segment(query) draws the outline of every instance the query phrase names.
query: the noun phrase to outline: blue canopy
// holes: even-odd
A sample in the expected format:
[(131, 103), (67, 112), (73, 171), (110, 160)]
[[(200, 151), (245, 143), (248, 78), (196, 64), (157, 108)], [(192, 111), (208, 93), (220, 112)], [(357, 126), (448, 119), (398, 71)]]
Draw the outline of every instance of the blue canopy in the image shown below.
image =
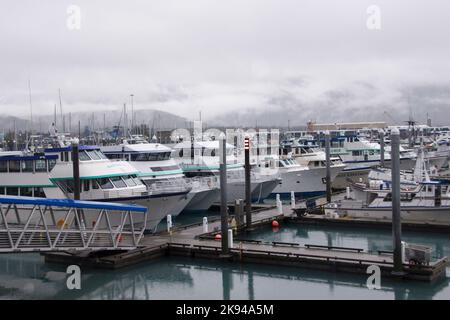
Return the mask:
[(147, 208), (143, 206), (134, 205), (130, 204), (125, 204), (105, 202), (83, 201), (79, 200), (65, 199), (54, 199), (33, 197), (17, 196), (0, 196), (0, 204), (11, 204), (34, 205), (41, 205), (57, 207), (75, 208), (84, 209), (102, 209), (120, 211), (125, 211), (140, 212), (147, 213)]

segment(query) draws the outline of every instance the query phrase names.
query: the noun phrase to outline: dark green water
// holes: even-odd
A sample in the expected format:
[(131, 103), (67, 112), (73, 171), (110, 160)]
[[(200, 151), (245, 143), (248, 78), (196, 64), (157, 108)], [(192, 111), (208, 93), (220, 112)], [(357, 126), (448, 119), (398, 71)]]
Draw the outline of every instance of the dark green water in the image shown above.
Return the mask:
[[(448, 278), (433, 285), (417, 282), (401, 282), (382, 279), (381, 290), (369, 290), (366, 286), (367, 277), (362, 275), (340, 274), (294, 268), (253, 265), (241, 265), (210, 261), (173, 258), (165, 258), (154, 262), (141, 264), (131, 268), (114, 271), (82, 270), (82, 290), (68, 290), (66, 286), (66, 277), (65, 268), (54, 265), (45, 265), (41, 256), (37, 254), (9, 254), (0, 256), (0, 299), (179, 299), (183, 300), (196, 299), (450, 299), (450, 284)], [(387, 250), (391, 248), (389, 231), (358, 230), (342, 228), (308, 227), (295, 225), (283, 226), (276, 233), (270, 228), (258, 230), (251, 234), (250, 238), (277, 241), (320, 244), (357, 247), (369, 250)], [(404, 232), (405, 241), (430, 245), (434, 248), (436, 256), (450, 256), (450, 235), (436, 234), (425, 234)]]

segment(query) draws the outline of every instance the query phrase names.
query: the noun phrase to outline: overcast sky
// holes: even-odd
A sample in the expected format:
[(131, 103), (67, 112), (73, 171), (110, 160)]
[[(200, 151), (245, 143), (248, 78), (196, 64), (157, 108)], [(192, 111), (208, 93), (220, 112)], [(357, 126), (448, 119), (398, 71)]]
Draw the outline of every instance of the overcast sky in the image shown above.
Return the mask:
[[(64, 111), (103, 109), (119, 110), (130, 94), (134, 94), (135, 108), (151, 108), (163, 110), (194, 119), (200, 110), (205, 120), (233, 111), (252, 110), (262, 112), (276, 110), (303, 113), (318, 120), (328, 120), (334, 109), (359, 110), (362, 115), (384, 109), (402, 112), (410, 105), (417, 114), (422, 114), (426, 108), (435, 116), (446, 115), (450, 109), (450, 1), (446, 0), (217, 0), (173, 0), (69, 1), (1, 0), (0, 6), (0, 112), (23, 116), (29, 115), (28, 78), (31, 82), (34, 114), (52, 113), (54, 104), (58, 102), (58, 87), (62, 92)], [(381, 11), (380, 30), (372, 30), (367, 27), (369, 5), (377, 5)], [(68, 29), (69, 5), (77, 5), (81, 11), (81, 28), (77, 30)], [(326, 115), (313, 113), (319, 105)], [(295, 120), (295, 114), (286, 114), (286, 118)]]

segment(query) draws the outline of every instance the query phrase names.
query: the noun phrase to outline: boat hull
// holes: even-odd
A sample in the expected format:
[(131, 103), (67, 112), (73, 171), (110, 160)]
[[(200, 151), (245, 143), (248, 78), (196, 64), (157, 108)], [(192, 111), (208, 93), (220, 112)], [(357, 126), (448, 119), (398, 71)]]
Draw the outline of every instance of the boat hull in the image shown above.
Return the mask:
[(207, 211), (211, 207), (213, 203), (218, 201), (220, 197), (220, 189), (206, 189), (194, 193), (194, 196), (186, 206), (184, 211), (196, 212)]

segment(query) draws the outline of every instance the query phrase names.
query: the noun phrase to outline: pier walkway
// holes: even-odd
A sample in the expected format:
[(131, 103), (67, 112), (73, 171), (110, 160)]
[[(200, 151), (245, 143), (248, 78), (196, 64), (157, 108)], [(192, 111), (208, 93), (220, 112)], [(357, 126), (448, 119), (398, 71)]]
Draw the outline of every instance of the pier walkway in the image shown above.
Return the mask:
[(139, 206), (87, 201), (77, 201), (69, 199), (55, 199), (9, 196), (0, 196), (0, 253), (17, 252), (78, 251), (90, 252), (95, 251), (120, 250), (131, 250), (137, 248), (143, 237), (146, 221), (147, 208)]
[[(378, 266), (383, 276), (392, 277), (399, 277), (393, 274), (393, 259), (391, 254), (381, 252), (377, 254), (370, 253), (358, 248), (345, 248), (309, 245), (301, 246), (296, 243), (267, 242), (239, 239), (239, 232), (234, 237), (234, 242), (227, 255), (222, 255), (221, 242), (214, 240), (214, 236), (220, 232), (220, 220), (209, 223), (208, 233), (204, 233), (203, 225), (199, 224), (178, 228), (169, 232), (163, 232), (153, 235), (146, 235), (137, 249), (108, 256), (85, 258), (80, 258), (59, 253), (46, 254), (46, 261), (60, 263), (75, 263), (94, 267), (107, 268), (118, 268), (162, 257), (166, 255), (210, 259), (217, 259), (239, 263), (254, 263), (275, 265), (280, 266), (303, 267), (336, 272), (349, 272), (367, 275), (367, 268), (372, 265)], [(448, 262), (446, 257), (426, 265), (420, 265), (404, 264), (404, 274), (400, 276), (402, 279), (432, 282), (445, 277)], [(279, 221), (281, 227), (285, 221), (294, 218), (291, 206), (283, 205), (282, 216), (276, 207), (260, 211), (252, 215), (252, 228), (268, 225), (274, 220)], [(241, 229), (241, 233), (249, 230)]]

